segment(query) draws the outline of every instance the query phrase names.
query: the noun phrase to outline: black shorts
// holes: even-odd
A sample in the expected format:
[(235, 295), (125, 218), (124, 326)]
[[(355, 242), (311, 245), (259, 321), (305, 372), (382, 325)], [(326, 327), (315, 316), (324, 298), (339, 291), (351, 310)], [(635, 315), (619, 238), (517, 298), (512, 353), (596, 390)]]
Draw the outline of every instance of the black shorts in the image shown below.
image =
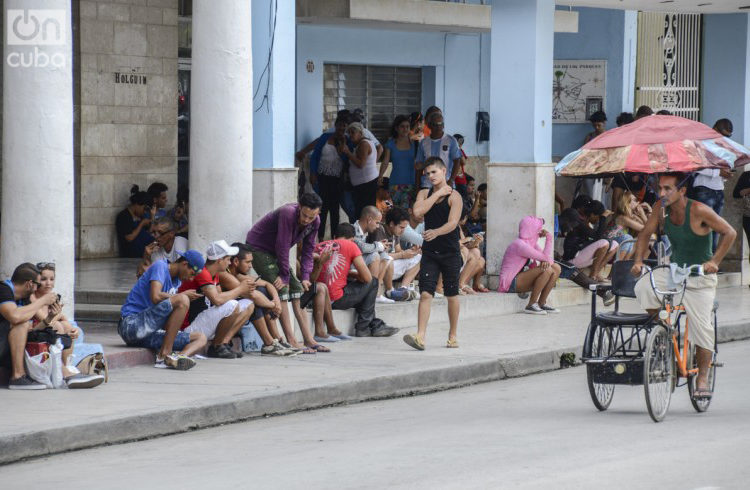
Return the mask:
[(419, 284), (420, 292), (426, 292), (434, 296), (436, 289), (438, 280), (441, 274), (443, 283), (444, 294), (446, 297), (457, 296), (459, 293), (459, 276), (463, 261), (459, 251), (442, 252), (428, 251), (424, 251), (421, 258), (419, 277)]
[(1, 317), (0, 318), (0, 367), (10, 368), (11, 366), (10, 348), (9, 341), (8, 337), (10, 329), (10, 325), (8, 321)]

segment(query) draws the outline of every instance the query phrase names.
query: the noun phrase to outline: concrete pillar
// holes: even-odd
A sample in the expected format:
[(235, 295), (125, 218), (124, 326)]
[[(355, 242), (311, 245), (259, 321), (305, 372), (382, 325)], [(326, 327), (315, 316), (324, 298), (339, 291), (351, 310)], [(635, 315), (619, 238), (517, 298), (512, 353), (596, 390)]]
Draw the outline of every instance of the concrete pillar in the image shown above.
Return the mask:
[(71, 4), (70, 0), (36, 0), (31, 8), (26, 0), (6, 0), (4, 14), (8, 28), (4, 37), (3, 101), (2, 208), (2, 239), (0, 247), (0, 274), (8, 279), (15, 267), (23, 262), (55, 261), (57, 273), (56, 289), (63, 297), (67, 312), (72, 317), (74, 302), (74, 190), (72, 49)]
[(253, 203), (253, 221), (257, 220), (268, 212), (285, 203), (295, 201), (297, 196), (297, 170), (294, 166), (295, 140), (295, 70), (296, 34), (295, 3), (272, 0), (253, 0), (252, 5), (253, 91), (253, 139), (258, 142), (253, 149), (254, 184)]
[(551, 163), (551, 142), (552, 76), (554, 29), (554, 0), (506, 0), (493, 3), (491, 35), (490, 132), (490, 163), (488, 167), (489, 200), (487, 221), (487, 268), (490, 275), (498, 274), (505, 248), (518, 235), (518, 223), (522, 217), (531, 214), (543, 217), (548, 224), (546, 228), (552, 230), (554, 207), (554, 177)]
[(190, 188), (191, 192), (190, 221), (190, 247), (203, 251), (212, 240), (225, 239), (229, 242), (243, 240), (252, 223), (253, 180), (252, 175), (253, 149), (253, 134), (252, 105), (247, 94), (252, 94), (251, 7), (249, 2), (242, 0), (226, 0), (219, 2), (193, 2), (193, 34), (191, 88)]

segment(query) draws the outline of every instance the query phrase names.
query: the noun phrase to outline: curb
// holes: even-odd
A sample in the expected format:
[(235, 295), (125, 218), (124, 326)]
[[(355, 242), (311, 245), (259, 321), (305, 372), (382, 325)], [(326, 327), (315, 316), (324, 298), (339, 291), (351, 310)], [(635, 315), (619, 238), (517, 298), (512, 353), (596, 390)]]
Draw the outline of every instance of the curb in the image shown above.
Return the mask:
[[(223, 397), (198, 405), (113, 418), (71, 426), (0, 437), (0, 447), (11, 449), (0, 452), (0, 465), (16, 462), (26, 459), (99, 446), (130, 442), (271, 416), (338, 405), (436, 392), (481, 383), (535, 374), (559, 369), (560, 354), (573, 351), (580, 357), (581, 345), (571, 347), (518, 353), (460, 365), (381, 376), (342, 383), (325, 384), (296, 390), (259, 396), (241, 396)], [(750, 320), (722, 325), (719, 335), (719, 343), (750, 338)]]

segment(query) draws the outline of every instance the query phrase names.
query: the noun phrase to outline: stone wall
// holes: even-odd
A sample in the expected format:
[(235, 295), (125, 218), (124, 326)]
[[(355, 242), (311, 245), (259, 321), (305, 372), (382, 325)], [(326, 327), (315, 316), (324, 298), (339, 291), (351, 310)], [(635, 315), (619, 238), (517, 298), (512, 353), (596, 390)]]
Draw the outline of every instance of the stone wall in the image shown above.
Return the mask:
[(117, 2), (81, 0), (79, 10), (79, 43), (75, 49), (80, 77), (80, 107), (76, 108), (80, 118), (80, 151), (77, 156), (80, 173), (80, 190), (78, 194), (79, 236), (78, 257), (83, 258), (117, 256), (114, 224), (116, 214), (127, 205), (130, 187), (137, 183), (144, 191), (151, 182), (160, 181), (168, 185), (170, 201), (174, 200), (177, 182), (177, 0), (121, 0)]

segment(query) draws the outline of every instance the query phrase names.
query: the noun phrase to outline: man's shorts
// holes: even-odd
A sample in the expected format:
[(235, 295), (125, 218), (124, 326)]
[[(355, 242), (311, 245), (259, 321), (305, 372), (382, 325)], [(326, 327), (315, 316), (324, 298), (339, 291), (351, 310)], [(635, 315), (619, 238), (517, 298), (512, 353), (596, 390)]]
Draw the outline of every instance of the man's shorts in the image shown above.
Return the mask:
[[(275, 255), (259, 250), (252, 248), (253, 260), (253, 268), (262, 280), (272, 284), (279, 276), (279, 269), (277, 259)], [(290, 275), (289, 284), (278, 291), (279, 296), (282, 301), (288, 301), (291, 299), (299, 299), (302, 295), (304, 291), (301, 283), (297, 278), (294, 272), (294, 268), (290, 266)]]
[[(238, 306), (238, 300), (230, 300), (220, 306), (213, 306), (206, 309), (199, 313), (193, 320), (187, 328), (183, 331), (189, 333), (196, 332), (200, 332), (204, 334), (208, 340), (213, 340), (219, 323), (225, 318), (233, 314)], [(246, 304), (253, 304), (248, 300), (241, 300), (249, 302)]]
[(10, 369), (11, 365), (10, 346), (8, 337), (10, 330), (10, 323), (4, 318), (0, 316), (0, 367), (6, 367)]
[(393, 266), (394, 270), (392, 279), (395, 280), (400, 279), (407, 271), (411, 269), (417, 265), (421, 263), (421, 253), (409, 259), (395, 259)]
[[(715, 351), (715, 341), (713, 319), (713, 307), (718, 280), (716, 274), (709, 274), (704, 276), (689, 276), (687, 282), (687, 288), (683, 300), (688, 322), (688, 338), (690, 342), (705, 349)], [(651, 286), (649, 275), (645, 275), (636, 283), (635, 293), (640, 305), (645, 309), (659, 309), (662, 304), (655, 294)], [(655, 281), (658, 288), (664, 290), (668, 288), (667, 283), (669, 273), (668, 269), (660, 269), (655, 272)]]
[(459, 251), (454, 251), (442, 253), (431, 251), (424, 251), (422, 255), (419, 278), (419, 284), (420, 292), (427, 292), (434, 296), (436, 289), (438, 280), (441, 274), (443, 283), (444, 294), (446, 297), (457, 296), (459, 293), (459, 276), (463, 261)]
[[(164, 326), (172, 312), (172, 306), (170, 300), (166, 299), (141, 312), (121, 318), (118, 325), (118, 334), (129, 347), (142, 347), (157, 350), (161, 348), (165, 334)], [(173, 344), (173, 350), (177, 351), (181, 350), (190, 342), (189, 333), (179, 331)]]
[[(378, 258), (380, 258), (381, 262), (384, 261), (393, 260), (388, 253), (384, 251), (380, 252), (378, 251), (367, 253), (368, 254), (361, 254), (366, 266), (368, 266)], [(355, 268), (352, 266), (353, 270)]]

